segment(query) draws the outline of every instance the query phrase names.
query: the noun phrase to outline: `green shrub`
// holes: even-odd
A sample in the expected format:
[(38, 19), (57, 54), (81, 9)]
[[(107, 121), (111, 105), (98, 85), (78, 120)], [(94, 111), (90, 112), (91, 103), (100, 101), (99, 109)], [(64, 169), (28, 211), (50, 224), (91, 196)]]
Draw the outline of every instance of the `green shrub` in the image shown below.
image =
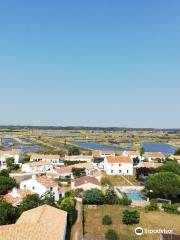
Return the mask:
[(109, 215), (105, 215), (102, 219), (102, 224), (104, 225), (108, 225), (112, 224), (112, 220), (110, 216)]
[(178, 210), (178, 206), (174, 204), (165, 204), (162, 206), (165, 212), (172, 214), (180, 214), (180, 212)]
[(125, 206), (127, 206), (131, 204), (132, 202), (131, 198), (130, 200), (125, 194), (122, 199), (119, 199), (119, 204), (121, 204)]
[(105, 237), (105, 239), (108, 240), (118, 240), (119, 239), (118, 236), (117, 232), (115, 230), (111, 229), (110, 229), (106, 232)]
[(84, 192), (83, 193), (83, 203), (86, 204), (103, 204), (104, 202), (104, 195), (101, 190), (94, 188), (95, 189), (88, 190)]
[(150, 205), (146, 207), (146, 210), (149, 211), (154, 211), (158, 210), (158, 203), (156, 199), (152, 199), (151, 201), (150, 199)]
[(79, 189), (74, 189), (76, 190), (72, 191), (72, 193), (74, 197), (78, 197), (81, 198), (83, 193), (83, 189), (81, 188), (77, 188)]
[(138, 211), (136, 210), (127, 210), (127, 209), (124, 211), (123, 212), (122, 222), (127, 225), (130, 225), (139, 223), (140, 219), (140, 215)]
[(119, 203), (119, 199), (116, 193), (112, 187), (111, 187), (107, 189), (105, 195), (105, 203), (108, 204), (112, 204), (110, 205), (117, 204)]

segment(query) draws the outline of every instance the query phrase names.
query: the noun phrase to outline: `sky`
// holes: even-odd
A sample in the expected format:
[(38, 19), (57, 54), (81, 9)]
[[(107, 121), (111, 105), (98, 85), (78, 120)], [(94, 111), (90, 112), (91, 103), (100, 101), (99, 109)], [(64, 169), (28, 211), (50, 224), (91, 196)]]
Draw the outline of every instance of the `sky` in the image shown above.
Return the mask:
[(180, 0), (153, 0), (149, 1), (139, 0), (98, 0), (50, 0), (33, 0), (29, 1), (19, 0), (0, 1), (0, 111), (0, 125), (16, 124), (25, 125), (92, 126), (143, 127), (168, 128), (180, 128)]

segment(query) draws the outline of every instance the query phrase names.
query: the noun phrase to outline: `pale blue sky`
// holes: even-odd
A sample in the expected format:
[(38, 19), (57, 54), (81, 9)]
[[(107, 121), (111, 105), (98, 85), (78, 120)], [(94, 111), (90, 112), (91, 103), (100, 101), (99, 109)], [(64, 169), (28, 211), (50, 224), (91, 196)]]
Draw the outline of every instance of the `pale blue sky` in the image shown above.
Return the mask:
[(122, 1), (118, 0), (86, 0), (66, 1), (54, 0), (50, 1), (44, 0), (19, 1), (7, 0), (0, 2), (0, 92), (1, 99), (0, 104), (1, 113), (0, 118), (0, 124), (58, 125), (110, 126), (137, 127), (154, 127), (169, 128), (180, 127), (180, 27), (180, 0), (153, 0), (149, 1), (139, 0), (135, 1), (131, 0)]

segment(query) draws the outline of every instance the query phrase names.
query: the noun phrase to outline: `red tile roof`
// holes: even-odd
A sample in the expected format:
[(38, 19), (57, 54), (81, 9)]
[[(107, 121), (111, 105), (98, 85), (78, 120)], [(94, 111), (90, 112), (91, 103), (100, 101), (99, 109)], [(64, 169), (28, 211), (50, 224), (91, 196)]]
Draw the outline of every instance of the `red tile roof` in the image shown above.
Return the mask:
[(39, 183), (48, 188), (51, 187), (57, 187), (58, 185), (55, 181), (51, 179), (46, 176), (41, 176), (36, 179)]
[(57, 167), (53, 170), (59, 174), (68, 174), (72, 172), (72, 167), (70, 166), (66, 167)]
[(98, 180), (96, 178), (88, 176), (83, 176), (85, 177), (76, 178), (78, 179), (73, 180), (74, 184), (75, 187), (80, 186), (84, 184), (89, 183), (99, 186), (100, 186), (100, 184)]
[(110, 157), (107, 157), (108, 164), (109, 163), (132, 163), (132, 160), (129, 158), (131, 157), (119, 156), (112, 157), (114, 156)]

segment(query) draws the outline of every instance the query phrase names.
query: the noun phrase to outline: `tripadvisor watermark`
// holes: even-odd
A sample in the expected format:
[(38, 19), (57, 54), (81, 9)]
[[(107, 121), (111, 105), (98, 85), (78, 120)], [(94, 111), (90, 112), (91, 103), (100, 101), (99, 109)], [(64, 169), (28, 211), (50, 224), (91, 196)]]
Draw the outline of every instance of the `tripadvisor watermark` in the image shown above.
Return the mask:
[(135, 234), (139, 236), (143, 235), (144, 234), (172, 234), (173, 232), (173, 230), (167, 229), (151, 229), (139, 227), (135, 228)]

